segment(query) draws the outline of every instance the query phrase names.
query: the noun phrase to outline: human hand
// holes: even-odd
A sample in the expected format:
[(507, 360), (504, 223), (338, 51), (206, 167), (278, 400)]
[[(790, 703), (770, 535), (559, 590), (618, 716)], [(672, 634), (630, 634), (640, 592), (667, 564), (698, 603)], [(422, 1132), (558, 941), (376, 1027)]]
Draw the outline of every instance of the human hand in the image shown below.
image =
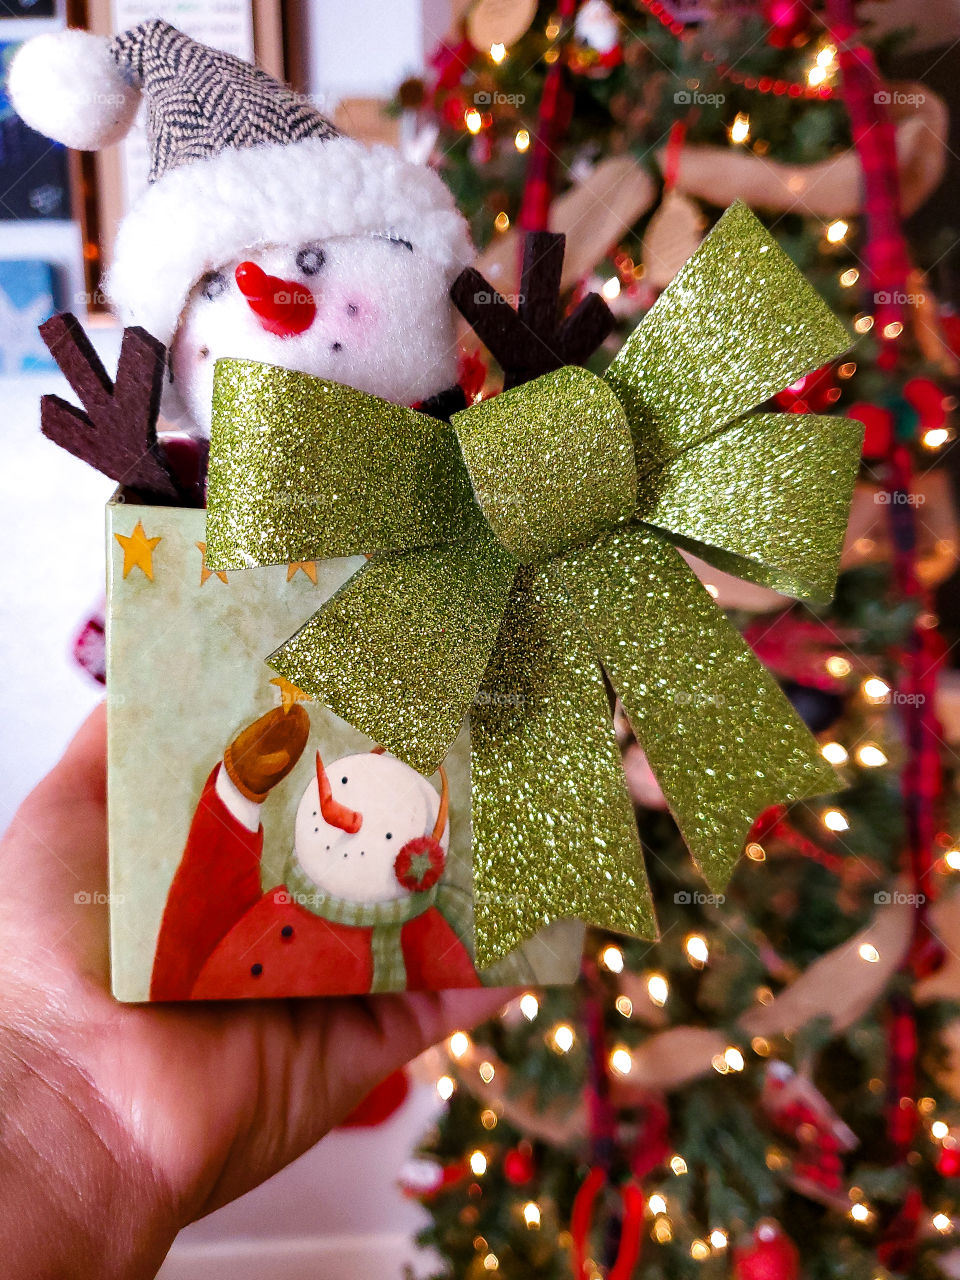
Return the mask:
[(505, 998), (504, 991), (457, 991), (311, 1000), (169, 1005), (121, 1005), (109, 994), (106, 887), (105, 734), (102, 707), (87, 720), (56, 769), (27, 797), (0, 846), (0, 1098), (0, 1196), (5, 1204), (0, 1240), (8, 1280), (49, 1276), (133, 1280), (154, 1275), (178, 1229), (254, 1187), (302, 1153), (345, 1117), (381, 1078), (451, 1031), (493, 1015)]

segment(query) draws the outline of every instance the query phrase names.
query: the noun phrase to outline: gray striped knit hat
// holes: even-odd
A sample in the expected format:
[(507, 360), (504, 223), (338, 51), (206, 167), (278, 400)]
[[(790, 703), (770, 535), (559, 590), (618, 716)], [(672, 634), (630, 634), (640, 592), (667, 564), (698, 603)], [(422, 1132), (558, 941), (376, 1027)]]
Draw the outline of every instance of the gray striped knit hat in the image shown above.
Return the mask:
[(166, 344), (172, 339), (190, 289), (203, 275), (238, 256), (267, 245), (303, 243), (336, 235), (397, 234), (443, 267), (451, 282), (473, 256), (465, 223), (439, 176), (385, 146), (366, 146), (342, 135), (310, 100), (235, 56), (204, 46), (162, 20), (154, 18), (108, 40), (74, 29), (40, 35), (23, 45), (9, 66), (8, 89), (16, 111), (32, 128), (74, 149), (95, 150), (119, 141), (131, 127), (141, 100), (146, 102), (150, 163), (149, 186), (120, 224), (106, 284), (108, 294), (124, 324), (140, 324)]

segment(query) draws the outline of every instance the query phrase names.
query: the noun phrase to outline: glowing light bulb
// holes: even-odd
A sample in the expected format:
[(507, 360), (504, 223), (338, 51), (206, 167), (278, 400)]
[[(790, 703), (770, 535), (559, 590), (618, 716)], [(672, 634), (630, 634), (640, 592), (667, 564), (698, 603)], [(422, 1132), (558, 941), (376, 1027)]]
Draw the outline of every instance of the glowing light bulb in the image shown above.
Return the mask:
[(495, 1069), (492, 1063), (485, 1061), (480, 1064), (478, 1071), (483, 1082), (487, 1084), (491, 1083), (495, 1075)]
[(669, 1243), (673, 1237), (673, 1233), (671, 1225), (668, 1219), (664, 1217), (659, 1217), (656, 1221), (653, 1228), (653, 1234), (654, 1238), (658, 1243), (663, 1244)]
[(709, 1245), (703, 1240), (698, 1238), (693, 1240), (690, 1246), (690, 1255), (694, 1260), (701, 1261), (706, 1259), (710, 1253)]
[(494, 226), (497, 231), (502, 233), (508, 230), (510, 226), (510, 219), (506, 211), (499, 211), (494, 220)]
[(839, 281), (840, 285), (845, 288), (852, 287), (859, 279), (859, 270), (853, 267), (847, 269), (840, 274)]
[(624, 967), (624, 958), (623, 953), (619, 947), (611, 944), (604, 947), (600, 954), (600, 961), (609, 971), (618, 974), (622, 972)]
[(449, 1050), (453, 1057), (459, 1059), (466, 1053), (470, 1046), (470, 1038), (462, 1031), (456, 1031), (450, 1037), (448, 1043)]
[(836, 219), (827, 226), (825, 233), (826, 238), (828, 242), (836, 244), (842, 242), (847, 234), (849, 227), (848, 223), (842, 219)]
[(808, 70), (807, 77), (807, 82), (810, 87), (817, 87), (823, 84), (827, 77), (827, 73), (826, 68), (818, 64), (816, 64)]
[(629, 1019), (632, 1015), (633, 1009), (632, 1000), (625, 995), (621, 995), (616, 998), (615, 1004), (616, 1010), (624, 1017)]
[(506, 57), (506, 48), (504, 44), (499, 42), (491, 45), (490, 50), (490, 56), (492, 61), (496, 64), (502, 63)]
[(658, 1215), (666, 1213), (667, 1209), (667, 1204), (665, 1198), (659, 1194), (652, 1194), (648, 1200), (648, 1208), (651, 1213)]
[(952, 1232), (953, 1226), (951, 1219), (945, 1213), (938, 1213), (932, 1219), (932, 1224), (937, 1231), (942, 1234), (948, 1234)]
[(567, 1053), (572, 1047), (575, 1041), (575, 1034), (572, 1027), (567, 1024), (560, 1024), (552, 1031), (552, 1038), (553, 1044), (557, 1051), (563, 1053)]
[(829, 674), (835, 678), (843, 678), (850, 674), (851, 668), (850, 662), (841, 655), (831, 655), (826, 661), (825, 665)]
[(610, 1064), (613, 1070), (622, 1075), (627, 1075), (631, 1072), (633, 1065), (633, 1060), (630, 1051), (624, 1047), (619, 1047), (614, 1049), (610, 1056)]
[(729, 129), (728, 134), (731, 142), (735, 144), (741, 144), (746, 142), (750, 135), (750, 124), (749, 115), (744, 112), (739, 112), (736, 116)]
[(868, 1206), (862, 1202), (857, 1202), (850, 1207), (849, 1216), (855, 1221), (861, 1223), (868, 1221), (871, 1215)]
[(533, 993), (527, 992), (522, 995), (520, 999), (520, 1009), (524, 1017), (529, 1021), (533, 1021), (536, 1017), (539, 1011), (540, 1006), (537, 998)]
[(862, 766), (871, 768), (882, 767), (888, 763), (888, 759), (884, 752), (875, 744), (869, 743), (862, 745), (857, 751), (857, 759)]
[(882, 702), (890, 695), (891, 691), (890, 686), (882, 679), (878, 677), (872, 676), (864, 680), (861, 687), (863, 693), (866, 698), (873, 702)]
[(762, 845), (756, 842), (749, 842), (746, 847), (745, 851), (748, 858), (756, 862), (762, 862), (766, 860), (766, 852)]
[(601, 292), (607, 300), (613, 300), (620, 296), (621, 290), (621, 284), (619, 278), (614, 276), (607, 279), (601, 287)]
[(675, 1176), (681, 1176), (687, 1173), (688, 1167), (685, 1160), (679, 1154), (675, 1154), (670, 1161), (670, 1167)]
[(863, 334), (868, 332), (873, 328), (874, 322), (874, 316), (866, 314), (860, 314), (855, 318), (853, 327), (858, 334)]
[(455, 1081), (448, 1075), (444, 1075), (439, 1078), (436, 1085), (436, 1089), (439, 1096), (443, 1101), (447, 1101), (452, 1097), (456, 1087)]
[(726, 1248), (728, 1243), (728, 1238), (726, 1233), (720, 1229), (715, 1229), (710, 1233), (709, 1240), (715, 1250), (722, 1250)]
[(840, 809), (827, 809), (822, 816), (822, 822), (827, 829), (835, 833), (839, 833), (849, 829), (849, 822), (845, 814)]
[(665, 976), (655, 972), (647, 977), (647, 990), (651, 1001), (658, 1007), (664, 1007), (669, 995), (669, 985)]
[(470, 1157), (470, 1168), (474, 1175), (478, 1177), (484, 1175), (487, 1169), (487, 1159), (484, 1153), (478, 1149), (473, 1152)]
[(498, 1122), (498, 1118), (495, 1112), (488, 1108), (481, 1113), (481, 1122), (484, 1128), (488, 1130), (495, 1128)]
[(837, 53), (836, 46), (829, 44), (822, 47), (818, 52), (816, 58), (816, 63), (822, 67), (828, 67), (833, 63)]
[(686, 939), (684, 945), (689, 961), (696, 967), (703, 967), (709, 959), (709, 950), (706, 940), (699, 934), (690, 934)]
[(529, 1229), (535, 1229), (540, 1227), (541, 1223), (541, 1212), (538, 1204), (532, 1201), (526, 1204), (523, 1209), (523, 1214), (526, 1225)]
[(515, 135), (514, 144), (517, 151), (522, 153), (527, 151), (530, 145), (530, 135), (527, 129), (519, 129)]
[(734, 1046), (729, 1046), (725, 1049), (723, 1057), (728, 1068), (732, 1071), (738, 1072), (743, 1070), (745, 1063), (744, 1058), (740, 1050)]
[(925, 431), (922, 437), (922, 442), (925, 447), (931, 449), (939, 449), (949, 438), (950, 433), (948, 429), (942, 427), (940, 428), (933, 428)]
[(848, 753), (841, 743), (832, 741), (821, 745), (821, 753), (828, 762), (834, 765), (842, 765), (848, 760)]
[(493, 1272), (499, 1270), (499, 1260), (496, 1255), (491, 1252), (486, 1254), (483, 1260), (483, 1266), (485, 1270)]
[(482, 127), (482, 118), (481, 113), (474, 108), (466, 110), (464, 117), (464, 122), (467, 129), (470, 133), (475, 135), (479, 133)]
[(950, 869), (955, 871), (960, 870), (960, 849), (956, 848), (948, 851), (944, 856), (944, 860), (946, 864)]
[(880, 954), (874, 944), (868, 942), (864, 942), (859, 946), (858, 953), (861, 959), (868, 963), (877, 963), (880, 959)]
[(949, 1132), (949, 1126), (943, 1121), (939, 1120), (932, 1123), (930, 1129), (931, 1134), (936, 1140), (941, 1140), (947, 1136)]

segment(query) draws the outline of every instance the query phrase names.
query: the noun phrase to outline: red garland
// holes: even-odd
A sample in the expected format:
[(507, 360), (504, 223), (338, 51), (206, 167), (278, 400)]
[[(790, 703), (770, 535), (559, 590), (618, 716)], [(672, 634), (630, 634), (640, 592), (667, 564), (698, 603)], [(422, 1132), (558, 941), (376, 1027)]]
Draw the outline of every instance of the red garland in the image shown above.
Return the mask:
[[(548, 230), (550, 208), (554, 195), (556, 183), (557, 151), (571, 120), (573, 104), (573, 95), (567, 82), (564, 59), (558, 56), (547, 71), (538, 112), (538, 119), (529, 154), (525, 184), (518, 220), (520, 228), (530, 231)], [(561, 40), (566, 37), (576, 12), (578, 0), (561, 0), (556, 20), (561, 27)]]

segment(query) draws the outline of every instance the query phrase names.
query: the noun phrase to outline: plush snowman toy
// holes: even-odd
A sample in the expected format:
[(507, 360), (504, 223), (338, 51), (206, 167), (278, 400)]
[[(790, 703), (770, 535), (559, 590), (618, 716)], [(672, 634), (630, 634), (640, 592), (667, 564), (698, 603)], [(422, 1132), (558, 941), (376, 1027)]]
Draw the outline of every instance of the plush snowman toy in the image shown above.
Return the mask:
[(145, 101), (150, 162), (149, 187), (128, 212), (118, 230), (105, 290), (124, 325), (140, 325), (169, 348), (165, 413), (196, 434), (209, 434), (214, 363), (221, 355), (272, 363), (350, 385), (401, 404), (429, 402), (455, 384), (457, 357), (450, 283), (473, 256), (466, 227), (440, 177), (383, 146), (368, 147), (341, 135), (310, 101), (244, 61), (202, 45), (160, 20), (150, 20), (109, 40), (76, 30), (40, 35), (21, 47), (10, 67), (9, 90), (16, 110), (32, 127), (68, 146), (91, 151), (123, 138)]

